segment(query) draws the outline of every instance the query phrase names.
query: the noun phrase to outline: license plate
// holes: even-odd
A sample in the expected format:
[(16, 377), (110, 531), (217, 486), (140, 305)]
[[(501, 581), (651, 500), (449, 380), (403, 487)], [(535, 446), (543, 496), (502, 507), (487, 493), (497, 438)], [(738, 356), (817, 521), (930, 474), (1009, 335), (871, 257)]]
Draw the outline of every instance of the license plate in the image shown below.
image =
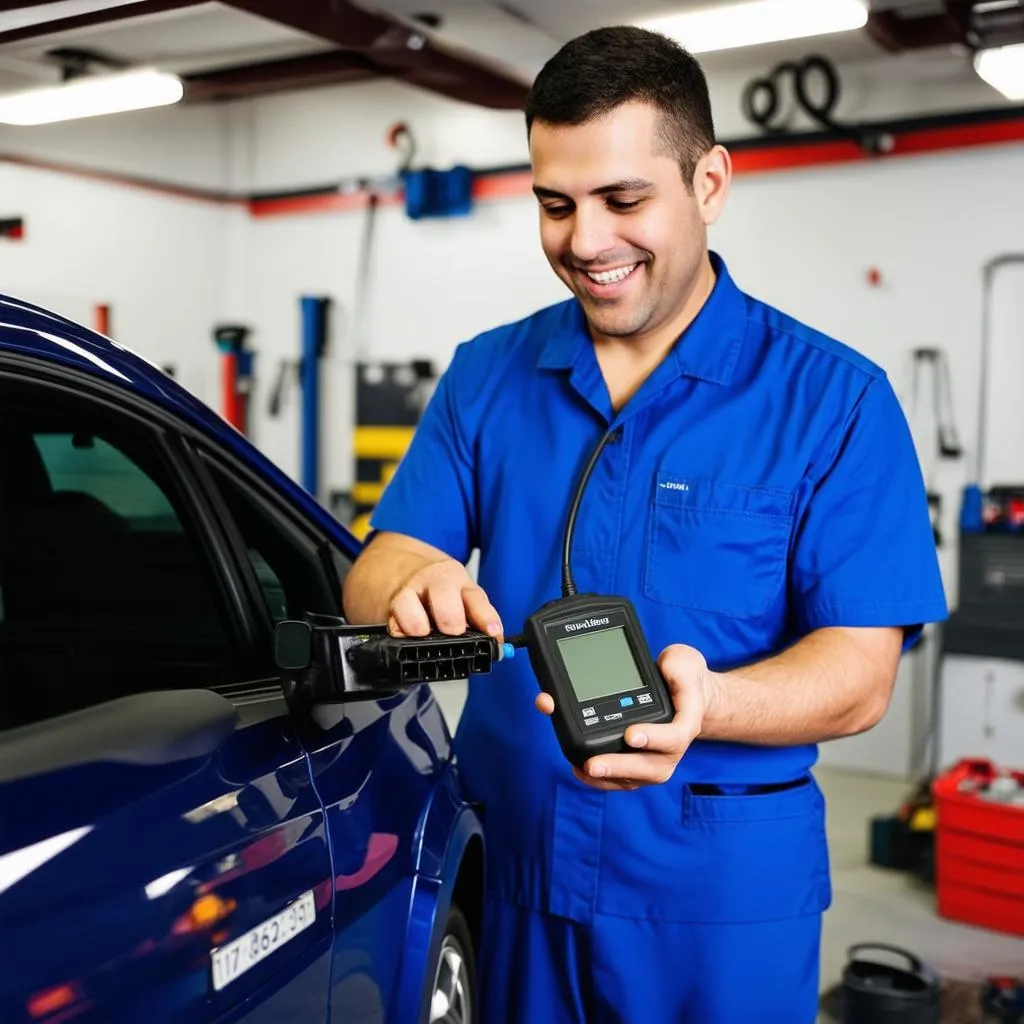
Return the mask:
[(278, 914), (258, 925), (237, 939), (211, 952), (213, 986), (216, 991), (221, 990), (304, 930), (313, 925), (316, 913), (313, 893), (309, 890)]

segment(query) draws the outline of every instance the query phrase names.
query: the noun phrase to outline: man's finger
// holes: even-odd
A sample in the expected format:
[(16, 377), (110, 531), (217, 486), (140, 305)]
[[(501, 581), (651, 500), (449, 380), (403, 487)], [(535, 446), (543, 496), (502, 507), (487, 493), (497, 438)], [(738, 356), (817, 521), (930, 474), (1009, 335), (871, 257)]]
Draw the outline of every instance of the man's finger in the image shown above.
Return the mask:
[(474, 628), (495, 638), (499, 643), (503, 642), (504, 631), (498, 611), (491, 605), (484, 590), (478, 586), (468, 586), (463, 588), (462, 595), (465, 611), (469, 624)]
[(426, 596), (431, 618), (440, 632), (450, 635), (458, 635), (464, 633), (467, 627), (466, 614), (461, 589), (447, 585), (436, 585), (429, 589)]
[(535, 699), (535, 705), (538, 710), (547, 715), (553, 714), (555, 707), (553, 698), (549, 694), (541, 692)]
[(666, 755), (646, 753), (634, 754), (610, 754), (590, 759), (584, 766), (588, 781), (597, 781), (621, 783), (627, 781), (648, 784), (661, 784), (668, 781), (674, 771), (678, 759), (673, 755)]
[(414, 591), (406, 588), (400, 591), (392, 601), (390, 616), (395, 622), (401, 634), (408, 636), (426, 636), (431, 630), (430, 618), (420, 599)]
[(589, 776), (583, 771), (573, 765), (572, 772), (578, 780), (592, 788), (607, 792), (632, 791), (636, 790), (640, 784), (634, 780), (605, 780), (595, 779)]

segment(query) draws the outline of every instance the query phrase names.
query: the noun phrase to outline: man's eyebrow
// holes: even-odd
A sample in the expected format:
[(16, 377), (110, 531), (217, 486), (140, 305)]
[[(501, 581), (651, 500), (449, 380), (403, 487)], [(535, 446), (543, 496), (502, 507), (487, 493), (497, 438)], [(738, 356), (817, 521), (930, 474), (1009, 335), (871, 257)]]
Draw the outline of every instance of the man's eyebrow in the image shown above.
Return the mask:
[(626, 192), (637, 192), (649, 190), (654, 187), (653, 183), (645, 179), (639, 178), (627, 178), (593, 190), (591, 194), (596, 195), (606, 195), (611, 193)]
[[(654, 187), (653, 183), (645, 179), (639, 178), (627, 178), (593, 189), (590, 194), (597, 196), (615, 193), (623, 193), (647, 191)], [(571, 198), (555, 190), (541, 186), (535, 185), (532, 190), (538, 199), (556, 199), (567, 200)]]

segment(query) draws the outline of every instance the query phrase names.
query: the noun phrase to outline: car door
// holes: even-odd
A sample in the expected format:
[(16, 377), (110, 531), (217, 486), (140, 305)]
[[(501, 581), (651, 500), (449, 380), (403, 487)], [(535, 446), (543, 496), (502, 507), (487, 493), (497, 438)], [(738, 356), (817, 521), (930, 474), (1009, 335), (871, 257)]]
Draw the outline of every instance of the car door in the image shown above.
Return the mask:
[[(295, 725), (309, 755), (314, 781), (326, 812), (333, 866), (334, 938), (330, 1003), (332, 1024), (415, 1020), (417, 989), (430, 983), (427, 947), (432, 928), (426, 908), (436, 902), (436, 881), (425, 884), (435, 895), (425, 898), (416, 889), (417, 855), (432, 806), (429, 845), (449, 846), (449, 790), (444, 787), (451, 741), (440, 707), (427, 687), (416, 687), (386, 697), (321, 706), (296, 714)], [(205, 477), (238, 548), (236, 558), (250, 576), (249, 586), (270, 629), (277, 622), (323, 609), (327, 603), (316, 587), (326, 578), (328, 592), (339, 595), (351, 559), (324, 527), (315, 523), (232, 460), (199, 450), (200, 475)], [(414, 922), (411, 906), (423, 899), (419, 914), (428, 920)], [(413, 993), (397, 991), (402, 971)]]
[(189, 470), (175, 424), (135, 397), (80, 375), (13, 357), (0, 359), (0, 934), (4, 935), (4, 970), (0, 974), (0, 1019), (5, 1022), (325, 1021), (331, 953), (332, 875), (323, 811), (279, 690), (267, 683), (266, 657), (213, 516)]

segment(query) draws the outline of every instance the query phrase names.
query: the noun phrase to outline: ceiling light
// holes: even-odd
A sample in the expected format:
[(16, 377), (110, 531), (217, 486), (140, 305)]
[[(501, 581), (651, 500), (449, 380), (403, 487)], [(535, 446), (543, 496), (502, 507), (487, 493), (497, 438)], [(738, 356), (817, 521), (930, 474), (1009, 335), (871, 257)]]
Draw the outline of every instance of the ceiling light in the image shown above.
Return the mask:
[(183, 98), (184, 90), (181, 79), (174, 75), (149, 69), (77, 77), (57, 86), (32, 90), (0, 96), (0, 123), (23, 126), (42, 124), (173, 104)]
[(866, 25), (868, 14), (867, 4), (861, 0), (749, 0), (744, 2), (662, 17), (643, 22), (643, 26), (676, 39), (691, 53), (702, 53), (823, 35), (859, 29)]
[(974, 66), (977, 75), (1009, 99), (1016, 101), (1024, 100), (1024, 43), (1006, 46), (981, 51), (974, 56)]

